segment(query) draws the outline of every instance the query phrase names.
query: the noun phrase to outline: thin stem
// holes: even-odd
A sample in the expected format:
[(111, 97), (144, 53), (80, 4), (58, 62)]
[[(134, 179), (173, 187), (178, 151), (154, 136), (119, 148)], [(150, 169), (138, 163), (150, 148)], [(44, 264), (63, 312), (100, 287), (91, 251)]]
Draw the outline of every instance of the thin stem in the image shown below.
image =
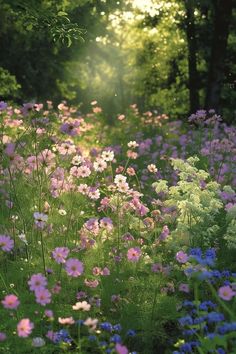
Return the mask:
[(46, 267), (45, 257), (44, 250), (44, 244), (42, 231), (40, 231), (41, 248), (42, 252), (43, 266), (45, 276), (47, 276)]

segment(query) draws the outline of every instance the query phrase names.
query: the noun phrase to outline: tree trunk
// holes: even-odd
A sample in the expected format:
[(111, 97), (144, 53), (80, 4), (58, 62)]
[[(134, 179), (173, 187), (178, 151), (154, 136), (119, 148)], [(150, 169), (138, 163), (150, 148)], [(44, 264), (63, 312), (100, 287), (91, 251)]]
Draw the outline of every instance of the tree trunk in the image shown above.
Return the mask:
[(232, 13), (233, 5), (233, 0), (215, 0), (215, 11), (213, 31), (213, 39), (212, 43), (210, 64), (208, 74), (207, 90), (206, 95), (205, 107), (208, 109), (212, 108), (218, 111), (220, 108), (220, 103), (221, 91), (223, 83), (224, 75), (224, 68), (229, 30), (230, 21)]
[(195, 111), (200, 108), (199, 105), (199, 91), (198, 93), (199, 80), (197, 68), (197, 60), (196, 56), (197, 48), (195, 28), (194, 9), (194, 0), (185, 0), (186, 16), (187, 16), (186, 21), (186, 30), (188, 46), (188, 58), (189, 80), (189, 90), (190, 110), (191, 113), (197, 112)]

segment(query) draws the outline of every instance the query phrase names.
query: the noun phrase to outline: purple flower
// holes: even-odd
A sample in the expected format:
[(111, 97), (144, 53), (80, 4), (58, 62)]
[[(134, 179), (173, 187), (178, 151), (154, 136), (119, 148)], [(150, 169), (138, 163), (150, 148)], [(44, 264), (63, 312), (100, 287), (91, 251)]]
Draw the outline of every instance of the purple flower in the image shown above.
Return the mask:
[(70, 251), (69, 250), (67, 247), (57, 247), (53, 250), (52, 255), (54, 259), (58, 264), (63, 263), (65, 263), (65, 259), (66, 259)]
[(177, 252), (176, 257), (176, 259), (178, 262), (183, 264), (187, 262), (189, 257), (188, 256), (187, 254), (182, 251), (178, 251), (180, 252)]
[(81, 275), (83, 273), (84, 269), (83, 263), (78, 260), (79, 259), (74, 258), (70, 258), (66, 261), (65, 265), (65, 269), (68, 275), (73, 277), (77, 277)]
[(5, 235), (0, 235), (0, 248), (4, 251), (9, 252), (13, 249), (14, 245), (14, 242), (9, 236)]
[(7, 106), (7, 103), (3, 102), (5, 101), (0, 101), (0, 111), (6, 110)]

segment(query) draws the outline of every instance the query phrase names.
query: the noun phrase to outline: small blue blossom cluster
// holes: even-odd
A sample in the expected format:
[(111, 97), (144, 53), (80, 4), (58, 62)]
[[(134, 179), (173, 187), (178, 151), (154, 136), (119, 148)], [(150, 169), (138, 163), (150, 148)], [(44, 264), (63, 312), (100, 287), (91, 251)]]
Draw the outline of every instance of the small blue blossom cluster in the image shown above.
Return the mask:
[[(101, 322), (99, 326), (102, 331), (107, 334), (105, 340), (99, 341), (99, 338), (95, 335), (93, 335), (89, 336), (89, 342), (98, 341), (99, 345), (99, 347), (106, 351), (104, 352), (106, 353), (112, 353), (114, 350), (114, 345), (118, 343), (120, 344), (123, 342), (120, 334), (117, 334), (122, 331), (122, 327), (120, 323), (113, 325), (109, 322)], [(126, 333), (126, 337), (133, 337), (137, 334), (136, 333), (133, 329), (129, 329)], [(132, 352), (131, 354), (137, 354), (136, 352)]]
[(62, 342), (67, 343), (71, 343), (72, 341), (72, 340), (70, 336), (68, 331), (64, 329), (63, 329), (59, 330), (59, 331), (55, 333), (55, 337), (54, 342), (58, 344)]
[(193, 277), (197, 278), (202, 281), (203, 280), (211, 280), (211, 283), (215, 283), (218, 280), (224, 280), (224, 285), (229, 285), (229, 278), (236, 278), (236, 273), (228, 270), (224, 270), (220, 271), (216, 269), (209, 269), (215, 266), (216, 254), (214, 249), (207, 249), (204, 255), (200, 248), (194, 248), (190, 250), (188, 260), (188, 262), (197, 263), (189, 267), (184, 270), (185, 275), (190, 278)]
[[(197, 304), (186, 299), (182, 304), (182, 308), (188, 313), (177, 321), (182, 329), (182, 334), (185, 340), (182, 340), (177, 343), (178, 351), (174, 351), (173, 354), (193, 353), (195, 348), (199, 347), (202, 353), (211, 352), (222, 354), (230, 353), (224, 349), (228, 347), (230, 348), (234, 347), (236, 350), (236, 344), (230, 338), (225, 336), (226, 334), (233, 333), (236, 329), (236, 322), (227, 322), (226, 317), (222, 312), (214, 311), (213, 310), (218, 308), (217, 304), (210, 301), (205, 301)], [(221, 348), (217, 343), (224, 343), (224, 348)], [(213, 340), (211, 346), (209, 351), (209, 340)], [(193, 340), (196, 336), (198, 340)]]
[[(232, 353), (236, 353), (236, 340), (233, 334), (236, 330), (236, 318), (233, 314), (235, 309), (228, 307), (222, 300), (230, 302), (233, 298), (234, 285), (233, 280), (236, 276), (236, 274), (228, 270), (219, 271), (210, 269), (215, 266), (216, 257), (215, 250), (211, 249), (207, 250), (204, 255), (199, 247), (190, 250), (188, 257), (188, 262), (194, 262), (191, 267), (184, 269), (184, 273), (189, 277), (191, 283), (195, 282), (195, 300), (191, 301), (187, 299), (183, 301), (180, 308), (184, 315), (178, 319), (178, 321), (183, 337), (174, 345), (179, 349), (172, 354), (197, 353), (216, 353), (221, 354)], [(218, 301), (214, 302), (211, 299), (200, 302), (198, 298), (206, 298), (207, 295), (208, 299), (212, 297)], [(209, 283), (207, 290), (204, 286), (205, 280)], [(215, 285), (222, 286), (215, 291)], [(235, 307), (235, 301), (230, 304)]]

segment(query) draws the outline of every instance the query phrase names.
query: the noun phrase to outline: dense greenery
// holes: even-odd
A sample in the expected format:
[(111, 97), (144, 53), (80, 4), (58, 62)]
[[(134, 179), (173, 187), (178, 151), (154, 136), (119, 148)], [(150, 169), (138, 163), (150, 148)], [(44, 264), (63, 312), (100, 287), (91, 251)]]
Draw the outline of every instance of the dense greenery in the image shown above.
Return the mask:
[(180, 117), (199, 108), (214, 108), (224, 112), (224, 120), (233, 121), (235, 114), (234, 109), (236, 72), (234, 64), (236, 35), (235, 31), (236, 25), (235, 0), (199, 1), (195, 0), (145, 1), (136, 0), (106, 1), (87, 0), (59, 1), (40, 0), (12, 1), (0, 0), (1, 23), (0, 28), (0, 39), (1, 51), (0, 60), (2, 87), (0, 93), (3, 100), (16, 98), (21, 101), (44, 100), (49, 98), (57, 101), (65, 99), (77, 104), (82, 101), (86, 110), (89, 102), (95, 98), (102, 104), (109, 119), (116, 113), (122, 112), (132, 103), (137, 102), (142, 110), (151, 109)]

